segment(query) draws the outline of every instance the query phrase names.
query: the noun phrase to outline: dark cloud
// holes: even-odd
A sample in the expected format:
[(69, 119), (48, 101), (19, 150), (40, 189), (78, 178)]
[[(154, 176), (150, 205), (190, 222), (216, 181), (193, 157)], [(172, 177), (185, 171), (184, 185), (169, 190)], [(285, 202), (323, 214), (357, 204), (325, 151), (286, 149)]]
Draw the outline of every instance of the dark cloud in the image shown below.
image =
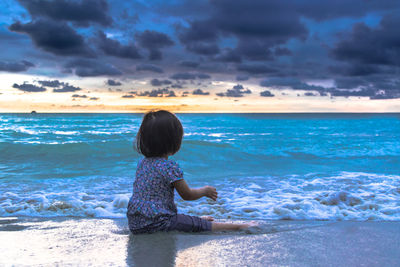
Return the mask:
[(400, 19), (400, 15), (389, 15), (384, 17), (376, 28), (372, 28), (363, 23), (359, 23), (355, 24), (348, 39), (341, 40), (332, 50), (332, 54), (336, 59), (354, 64), (352, 76), (367, 75), (379, 72), (379, 68), (374, 65), (380, 65), (399, 66), (400, 62), (400, 35), (399, 31)]
[(210, 75), (203, 73), (194, 73), (184, 72), (182, 73), (176, 73), (170, 76), (171, 79), (180, 80), (193, 80), (197, 78), (202, 79), (210, 79), (211, 77)]
[(176, 97), (176, 96), (175, 92), (170, 90), (167, 96), (165, 97)]
[(254, 61), (270, 61), (274, 59), (273, 54), (270, 48), (271, 44), (262, 40), (261, 39), (252, 37), (254, 38), (246, 38), (240, 39), (238, 44), (235, 50), (235, 55), (246, 58), (246, 59)]
[(305, 26), (301, 22), (300, 14), (293, 8), (289, 7), (291, 2), (287, 1), (270, 1), (256, 0), (252, 1), (240, 0), (233, 1), (227, 0), (211, 1), (214, 9), (211, 20), (220, 31), (247, 37), (257, 37), (266, 38), (265, 42), (270, 44), (279, 43), (284, 43), (289, 39), (295, 37), (299, 37), (303, 38), (307, 33)]
[(376, 94), (376, 91), (372, 88), (368, 87), (366, 88), (350, 90), (337, 89), (333, 88), (334, 89), (328, 90), (332, 97), (333, 96), (348, 97), (352, 96), (365, 97), (369, 97)]
[(377, 77), (367, 79), (363, 78), (355, 78), (351, 77), (339, 78), (335, 80), (335, 87), (324, 87), (315, 85), (311, 85), (294, 78), (288, 77), (284, 78), (280, 77), (276, 77), (262, 80), (259, 85), (278, 89), (283, 89), (300, 90), (311, 91), (304, 94), (306, 96), (327, 96), (329, 95), (333, 97), (368, 97), (371, 99), (389, 99), (400, 98), (400, 79), (384, 79)]
[(60, 80), (39, 80), (38, 83), (45, 87), (49, 87), (54, 88), (60, 87), (66, 84), (63, 82), (58, 81)]
[[(79, 87), (76, 87), (67, 83), (61, 82), (58, 80), (39, 80), (38, 83), (44, 87), (40, 87), (35, 85), (25, 83), (22, 85), (31, 90), (41, 90), (41, 88), (48, 87), (53, 88), (53, 92), (57, 93), (64, 92), (73, 92), (83, 90)], [(71, 96), (73, 97), (83, 97), (76, 94)], [(21, 88), (15, 87), (17, 85), (15, 84), (14, 84), (13, 88), (17, 88), (19, 89)]]
[(387, 77), (377, 76), (369, 76), (367, 77), (351, 77), (339, 78), (335, 80), (336, 88), (330, 88), (329, 93), (333, 96), (337, 96), (348, 97), (353, 96), (364, 97), (368, 97), (371, 99), (393, 99), (400, 98), (400, 78)]
[(311, 92), (306, 92), (305, 91), (304, 96), (318, 96), (319, 94)]
[(0, 61), (0, 71), (10, 72), (14, 72), (14, 73), (26, 71), (31, 67), (32, 67), (36, 66), (32, 63), (28, 61), (24, 60), (23, 60), (19, 62), (8, 62)]
[(207, 92), (206, 92), (200, 89), (195, 89), (197, 90), (194, 90), (192, 94), (195, 95), (208, 95), (211, 93)]
[(109, 38), (101, 31), (100, 30), (97, 34), (97, 46), (106, 54), (112, 56), (123, 58), (134, 59), (138, 59), (142, 58), (137, 47), (133, 44), (126, 45), (122, 45), (119, 41)]
[(22, 84), (18, 84), (14, 83), (12, 87), (25, 92), (42, 92), (46, 91), (46, 88), (32, 84), (30, 84), (25, 82)]
[(197, 68), (199, 65), (199, 63), (198, 62), (190, 61), (181, 61), (179, 64), (180, 66), (193, 68)]
[(300, 13), (305, 17), (311, 18), (319, 21), (332, 20), (330, 19), (343, 18), (354, 17), (359, 18), (364, 16), (370, 12), (388, 11), (399, 10), (399, 5), (397, 1), (389, 0), (372, 1), (356, 0), (352, 0), (351, 5), (349, 5), (349, 2), (345, 0), (341, 0), (325, 2), (317, 0), (309, 0), (305, 1), (300, 1), (293, 3), (293, 7)]
[(278, 78), (274, 77), (274, 78), (265, 79), (260, 82), (260, 86), (266, 87), (270, 87), (278, 89), (283, 89), (304, 90), (324, 91), (327, 89), (321, 86), (310, 85), (299, 80), (298, 79), (289, 77), (290, 78), (282, 78), (278, 77)]
[(138, 96), (156, 97), (176, 97), (175, 92), (166, 88), (158, 88), (160, 89), (155, 89), (150, 91), (146, 91), (138, 93)]
[(132, 95), (123, 95), (122, 98), (133, 98), (136, 96)]
[(210, 17), (191, 21), (187, 28), (181, 26), (177, 28), (178, 35), (179, 39), (188, 51), (204, 55), (214, 55), (218, 54), (220, 50), (217, 43), (221, 36), (235, 36), (238, 41), (234, 53), (223, 53), (216, 58), (220, 60), (238, 62), (242, 58), (246, 58), (250, 60), (270, 60), (273, 58), (271, 48), (277, 45), (283, 44), (292, 38), (306, 39), (308, 32), (301, 20), (301, 14), (297, 12), (295, 8), (287, 8), (293, 4), (286, 1), (266, 1), (258, 0), (252, 1), (238, 0), (234, 1), (226, 0), (219, 1), (210, 1)]
[(265, 97), (274, 97), (275, 95), (270, 92), (271, 91), (266, 90), (261, 92), (260, 91), (260, 96)]
[(375, 65), (371, 65), (358, 63), (353, 63), (355, 64), (343, 64), (332, 66), (328, 68), (332, 73), (347, 76), (365, 76), (378, 73), (384, 72), (383, 68), (379, 66)]
[(203, 73), (197, 73), (197, 78), (202, 79), (209, 79), (212, 77), (210, 75)]
[(162, 80), (156, 79), (152, 79), (151, 81), (151, 85), (153, 86), (157, 86), (168, 85), (172, 84), (172, 82), (168, 80)]
[(138, 33), (135, 35), (136, 39), (141, 47), (142, 47), (149, 50), (149, 59), (152, 60), (158, 60), (162, 59), (162, 54), (160, 50), (162, 48), (174, 45), (174, 43), (170, 38), (169, 36), (163, 33), (158, 32), (154, 31), (147, 30), (141, 33)]
[(65, 65), (66, 71), (71, 73), (73, 69), (74, 71), (77, 76), (84, 77), (109, 76), (115, 76), (123, 74), (111, 64), (103, 63), (99, 61), (86, 59), (77, 59), (69, 62)]
[(232, 87), (234, 88), (231, 89), (226, 89), (228, 90), (224, 93), (219, 93), (215, 94), (218, 96), (235, 97), (243, 97), (245, 93), (246, 94), (251, 94), (251, 90), (249, 89), (244, 89), (244, 87), (242, 85), (238, 84)]
[(86, 44), (83, 37), (79, 34), (65, 22), (61, 22), (45, 19), (40, 19), (24, 24), (18, 21), (9, 26), (9, 30), (15, 32), (28, 34), (37, 47), (57, 55), (64, 56), (74, 55), (87, 56), (94, 56), (93, 52)]
[(53, 89), (53, 92), (58, 93), (69, 92), (73, 92), (83, 90), (79, 87), (76, 87), (68, 84), (64, 84), (61, 88), (57, 89)]
[[(10, 13), (9, 18), (5, 18), (2, 25), (10, 25), (7, 29), (0, 26), (0, 50), (7, 51), (0, 63), (0, 71), (36, 73), (42, 75), (42, 71), (21, 60), (26, 58), (49, 71), (49, 76), (56, 77), (60, 65), (65, 67), (63, 75), (76, 75), (81, 77), (127, 75), (124, 79), (146, 79), (154, 86), (173, 88), (191, 87), (204, 89), (207, 83), (200, 79), (211, 79), (210, 74), (214, 73), (220, 77), (244, 81), (254, 77), (269, 77), (261, 85), (277, 89), (298, 90), (308, 91), (304, 95), (315, 95), (337, 97), (368, 97), (372, 99), (391, 99), (399, 97), (400, 36), (398, 28), (400, 21), (400, 2), (393, 0), (370, 1), (354, 0), (350, 6), (347, 0), (324, 2), (316, 0), (299, 1), (229, 0), (156, 2), (89, 0), (17, 0), (29, 13), (24, 12), (18, 5), (13, 11), (11, 3), (3, 5), (4, 11)], [(63, 89), (64, 83), (53, 81), (37, 81), (37, 87)], [(330, 88), (308, 84), (310, 80), (334, 81), (334, 86)], [(217, 94), (221, 96), (239, 96), (244, 89), (231, 89)], [(157, 79), (155, 73), (165, 73), (169, 80)], [(162, 59), (166, 60), (158, 66), (150, 64), (152, 60)], [(149, 91), (149, 95), (160, 95), (158, 91)], [(132, 61), (136, 67), (137, 73), (132, 73)], [(175, 95), (169, 91), (162, 96)], [(46, 54), (41, 51), (49, 52), (57, 56)], [(107, 82), (108, 88), (115, 85)]]
[(118, 86), (122, 85), (122, 83), (118, 81), (112, 79), (108, 79), (106, 83), (107, 85), (112, 86)]
[(47, 17), (56, 20), (62, 20), (74, 22), (80, 25), (85, 26), (92, 22), (107, 26), (111, 25), (112, 21), (111, 17), (107, 15), (108, 9), (108, 5), (106, 0), (82, 0), (78, 1), (64, 0), (18, 0), (28, 11), (32, 17)]
[(177, 73), (170, 76), (171, 79), (180, 80), (193, 80), (197, 78), (196, 74), (190, 73)]
[(187, 50), (196, 54), (205, 55), (214, 55), (219, 53), (219, 48), (217, 44), (218, 34), (214, 24), (213, 26), (211, 21), (193, 21), (188, 28), (182, 27), (181, 25), (177, 28), (177, 32), (180, 42), (184, 45)]
[(365, 86), (369, 84), (368, 81), (362, 78), (358, 77), (341, 77), (335, 79), (335, 86), (340, 89), (350, 89), (355, 88), (359, 86)]
[(218, 54), (213, 57), (214, 60), (222, 62), (231, 62), (240, 63), (242, 60), (241, 56), (237, 51), (232, 49), (233, 48), (225, 48)]
[(237, 75), (236, 78), (237, 81), (245, 81), (249, 79), (249, 76), (247, 75)]
[(75, 98), (87, 98), (87, 95), (84, 95), (74, 94), (70, 97)]
[(197, 42), (195, 43), (191, 43), (186, 45), (186, 48), (187, 50), (197, 54), (206, 55), (214, 55), (218, 53), (219, 53), (219, 48), (216, 43)]
[(277, 70), (265, 64), (259, 63), (244, 63), (239, 65), (238, 64), (237, 70), (246, 72), (250, 74), (261, 74), (272, 73), (277, 72)]
[(282, 47), (278, 47), (274, 49), (274, 55), (277, 56), (288, 56), (292, 55), (292, 53), (288, 48)]
[(163, 69), (155, 65), (151, 64), (140, 64), (136, 66), (136, 70), (139, 71), (149, 71), (157, 73), (162, 73), (164, 72)]
[(185, 88), (180, 84), (173, 84), (169, 87), (174, 88), (179, 88), (177, 89)]

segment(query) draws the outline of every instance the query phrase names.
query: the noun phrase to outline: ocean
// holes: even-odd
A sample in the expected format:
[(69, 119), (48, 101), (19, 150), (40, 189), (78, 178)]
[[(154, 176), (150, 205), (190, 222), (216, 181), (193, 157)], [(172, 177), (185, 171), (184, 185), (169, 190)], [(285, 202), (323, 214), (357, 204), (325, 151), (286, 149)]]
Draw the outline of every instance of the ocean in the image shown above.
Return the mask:
[[(183, 201), (176, 193), (176, 201), (179, 212), (194, 215), (211, 215), (217, 219), (238, 220), (310, 220), (400, 221), (400, 114), (306, 114), (177, 114), (183, 125), (185, 132), (181, 150), (171, 158), (178, 162), (184, 171), (184, 177), (191, 187), (210, 185), (217, 187), (219, 198), (216, 202), (204, 198), (197, 201)], [(0, 216), (31, 216), (48, 217), (71, 216), (87, 218), (124, 218), (135, 177), (136, 164), (141, 157), (133, 148), (134, 139), (141, 122), (143, 114), (0, 114)]]

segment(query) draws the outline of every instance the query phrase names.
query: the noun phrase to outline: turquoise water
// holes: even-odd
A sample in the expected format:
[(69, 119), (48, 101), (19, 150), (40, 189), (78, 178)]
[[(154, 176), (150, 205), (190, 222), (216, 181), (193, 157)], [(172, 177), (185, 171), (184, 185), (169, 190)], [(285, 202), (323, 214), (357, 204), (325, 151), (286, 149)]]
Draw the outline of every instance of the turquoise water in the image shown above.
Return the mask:
[[(190, 185), (196, 187), (208, 184), (216, 187), (220, 198), (215, 202), (205, 199), (192, 202), (184, 201), (176, 196), (178, 211), (197, 215), (209, 215), (223, 219), (281, 219), (304, 220), (400, 220), (400, 114), (178, 114), (184, 127), (185, 135), (181, 150), (173, 157), (183, 167), (185, 178)], [(137, 161), (141, 157), (133, 150), (133, 141), (141, 121), (142, 114), (0, 114), (0, 216), (52, 216), (123, 217), (130, 194)]]

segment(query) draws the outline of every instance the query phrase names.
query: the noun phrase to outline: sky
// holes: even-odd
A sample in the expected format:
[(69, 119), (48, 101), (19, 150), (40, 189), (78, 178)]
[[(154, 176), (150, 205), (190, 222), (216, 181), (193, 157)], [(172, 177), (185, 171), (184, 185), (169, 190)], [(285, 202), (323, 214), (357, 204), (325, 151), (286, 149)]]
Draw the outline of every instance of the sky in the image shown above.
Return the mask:
[(309, 0), (172, 0), (168, 1), (78, 0), (1, 0), (0, 5), (0, 112), (29, 112), (33, 110), (40, 112), (138, 112), (162, 108), (177, 112), (400, 112), (400, 13), (400, 0), (341, 0), (331, 1)]

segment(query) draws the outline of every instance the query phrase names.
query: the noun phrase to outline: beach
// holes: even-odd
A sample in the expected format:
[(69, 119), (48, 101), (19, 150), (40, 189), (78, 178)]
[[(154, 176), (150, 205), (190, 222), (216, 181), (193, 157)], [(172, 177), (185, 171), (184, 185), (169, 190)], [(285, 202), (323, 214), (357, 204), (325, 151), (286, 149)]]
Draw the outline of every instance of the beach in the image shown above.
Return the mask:
[(192, 234), (173, 232), (132, 236), (129, 232), (125, 219), (94, 219), (67, 217), (62, 218), (4, 217), (0, 219), (0, 265), (5, 266), (56, 266), (213, 266), (397, 266), (400, 261), (400, 222), (361, 222), (345, 221), (339, 222), (317, 221), (261, 221), (259, 229), (235, 233), (204, 233)]

